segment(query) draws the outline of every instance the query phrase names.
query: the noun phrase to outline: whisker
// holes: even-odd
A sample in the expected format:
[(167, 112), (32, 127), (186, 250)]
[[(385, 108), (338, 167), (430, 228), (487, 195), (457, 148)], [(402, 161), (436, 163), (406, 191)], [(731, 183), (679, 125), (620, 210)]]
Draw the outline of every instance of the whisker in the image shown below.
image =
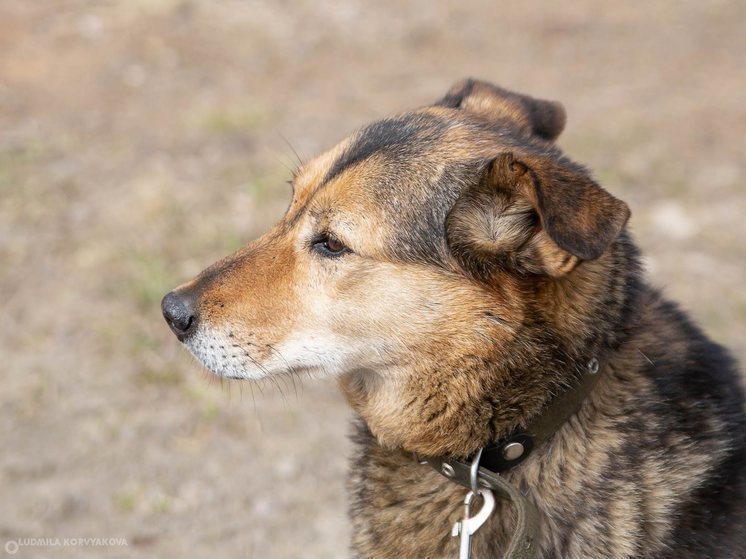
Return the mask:
[[(287, 146), (288, 146), (295, 156), (299, 167), (302, 167), (305, 163), (297, 151), (288, 139), (280, 132), (278, 132), (280, 137)], [(297, 174), (295, 171), (293, 174)]]
[(271, 377), (267, 377), (274, 385), (277, 389), (279, 392), (286, 407), (288, 406), (288, 403), (284, 393), (276, 377), (274, 376), (269, 376)]

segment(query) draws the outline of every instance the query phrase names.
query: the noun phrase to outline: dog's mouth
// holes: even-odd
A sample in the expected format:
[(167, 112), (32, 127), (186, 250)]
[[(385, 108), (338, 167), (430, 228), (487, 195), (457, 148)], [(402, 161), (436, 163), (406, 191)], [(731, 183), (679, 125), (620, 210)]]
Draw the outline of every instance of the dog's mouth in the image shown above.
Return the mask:
[(327, 337), (309, 331), (296, 332), (288, 336), (279, 344), (261, 342), (254, 336), (234, 330), (211, 326), (203, 320), (185, 336), (179, 332), (174, 332), (196, 360), (212, 374), (222, 378), (240, 380), (257, 380), (273, 376), (291, 375), (315, 378), (338, 376), (353, 367), (360, 358), (360, 349), (366, 345), (353, 342), (342, 344), (332, 341)]
[(189, 336), (181, 340), (193, 356), (206, 368), (212, 373), (220, 377), (231, 379), (259, 379), (268, 375), (267, 369), (263, 367), (251, 356), (250, 348), (238, 342), (233, 338), (227, 337), (220, 332), (209, 329), (202, 325)]

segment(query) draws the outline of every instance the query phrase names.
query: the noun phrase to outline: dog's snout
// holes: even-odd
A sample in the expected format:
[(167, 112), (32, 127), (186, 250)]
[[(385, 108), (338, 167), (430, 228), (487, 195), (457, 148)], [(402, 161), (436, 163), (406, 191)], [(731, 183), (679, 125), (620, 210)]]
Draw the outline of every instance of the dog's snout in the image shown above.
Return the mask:
[(180, 341), (182, 341), (196, 329), (197, 319), (193, 301), (191, 297), (174, 292), (170, 292), (162, 299), (161, 306), (164, 317), (170, 327)]

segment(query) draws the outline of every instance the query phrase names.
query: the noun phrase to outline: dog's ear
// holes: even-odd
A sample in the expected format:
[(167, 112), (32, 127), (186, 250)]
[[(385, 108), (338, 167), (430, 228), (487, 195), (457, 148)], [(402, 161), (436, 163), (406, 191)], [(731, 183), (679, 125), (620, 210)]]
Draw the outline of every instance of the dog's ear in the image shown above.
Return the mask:
[(630, 215), (628, 206), (607, 192), (594, 182), (584, 168), (566, 159), (552, 155), (528, 153), (517, 158), (511, 153), (503, 153), (486, 164), (481, 171), (481, 179), (463, 192), (448, 215), (446, 223), (447, 240), (451, 251), (463, 265), (478, 275), (488, 275), (494, 267), (509, 266), (523, 273), (545, 274), (558, 277), (570, 272), (581, 260), (593, 260), (599, 258), (620, 233)]
[(497, 124), (507, 121), (527, 133), (549, 141), (555, 140), (563, 130), (566, 122), (566, 114), (562, 105), (557, 102), (533, 98), (529, 96), (509, 91), (484, 81), (466, 79), (454, 85), (436, 105), (451, 108), (459, 108), (472, 112), (489, 121)]

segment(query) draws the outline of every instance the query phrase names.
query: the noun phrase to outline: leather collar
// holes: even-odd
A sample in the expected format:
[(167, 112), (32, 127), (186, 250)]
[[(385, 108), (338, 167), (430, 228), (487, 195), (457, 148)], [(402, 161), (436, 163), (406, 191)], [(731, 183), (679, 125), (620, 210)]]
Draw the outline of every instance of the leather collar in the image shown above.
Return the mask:
[[(554, 435), (580, 408), (598, 382), (605, 368), (597, 357), (592, 357), (585, 366), (572, 386), (551, 400), (541, 413), (532, 419), (524, 429), (518, 429), (510, 435), (483, 448), (478, 464), (479, 468), (497, 474), (505, 472), (515, 467), (528, 458), (532, 451)], [(447, 478), (468, 488), (471, 484), (469, 475), (471, 458), (465, 462), (446, 457), (431, 457), (422, 460)]]

